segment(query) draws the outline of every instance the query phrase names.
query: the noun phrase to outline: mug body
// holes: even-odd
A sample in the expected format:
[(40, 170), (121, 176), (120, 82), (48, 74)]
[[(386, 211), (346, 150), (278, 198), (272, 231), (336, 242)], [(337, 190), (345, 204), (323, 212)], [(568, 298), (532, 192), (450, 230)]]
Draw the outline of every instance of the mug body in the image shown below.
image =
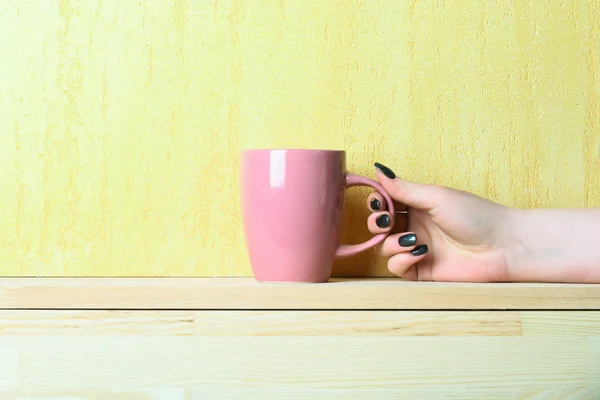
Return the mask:
[(246, 150), (241, 153), (240, 172), (241, 206), (244, 234), (253, 273), (256, 280), (264, 282), (325, 282), (329, 280), (336, 252), (340, 239), (345, 189), (345, 151), (331, 150), (272, 149)]

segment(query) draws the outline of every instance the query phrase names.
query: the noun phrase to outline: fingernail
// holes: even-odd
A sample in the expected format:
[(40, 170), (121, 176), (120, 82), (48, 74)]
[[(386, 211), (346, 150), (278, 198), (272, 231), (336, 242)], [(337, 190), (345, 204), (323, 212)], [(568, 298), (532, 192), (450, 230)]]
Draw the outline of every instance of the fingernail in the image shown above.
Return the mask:
[(380, 210), (381, 207), (379, 199), (373, 198), (370, 203), (371, 208), (374, 210)]
[(373, 165), (387, 177), (390, 179), (395, 179), (396, 177), (395, 173), (392, 170), (385, 166), (377, 162)]
[(401, 247), (410, 247), (415, 245), (417, 240), (416, 234), (412, 233), (410, 234), (406, 234), (400, 237), (399, 236), (398, 242)]
[(390, 218), (388, 214), (383, 214), (376, 218), (376, 225), (380, 228), (388, 228), (390, 224)]
[(419, 256), (427, 253), (428, 251), (428, 246), (426, 245), (420, 245), (415, 248), (415, 249), (411, 251), (411, 254), (414, 256)]

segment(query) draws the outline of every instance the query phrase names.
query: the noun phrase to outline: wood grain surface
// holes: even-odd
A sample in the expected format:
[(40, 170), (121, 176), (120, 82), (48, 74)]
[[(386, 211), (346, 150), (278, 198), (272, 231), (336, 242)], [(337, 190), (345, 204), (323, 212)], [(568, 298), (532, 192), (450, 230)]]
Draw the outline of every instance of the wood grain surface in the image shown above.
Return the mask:
[(518, 311), (512, 312), (334, 311), (273, 312), (255, 311), (40, 311), (0, 310), (0, 400), (35, 399), (86, 400), (115, 399), (131, 400), (262, 399), (390, 399), (596, 399), (600, 389), (600, 312)]
[[(576, 1), (431, 1), (207, 0), (83, 1), (1, 0), (0, 11), (0, 257), (4, 276), (251, 276), (241, 231), (238, 186), (238, 152), (247, 147), (289, 147), (347, 149), (349, 170), (373, 177), (373, 161), (383, 162), (408, 179), (465, 189), (507, 205), (523, 207), (600, 207), (600, 5), (598, 0)], [(365, 190), (351, 190), (344, 214), (344, 242), (354, 243), (367, 238)], [(336, 263), (334, 273), (339, 276), (388, 276), (385, 260), (372, 251)]]
[(429, 309), (591, 309), (600, 310), (600, 285), (588, 284), (550, 284), (518, 283), (494, 284), (410, 282), (399, 279), (380, 278), (362, 279), (337, 279), (325, 284), (270, 284), (260, 283), (248, 278), (7, 278), (1, 278), (0, 283), (0, 309), (247, 309), (317, 309), (321, 310), (381, 309), (396, 310)]

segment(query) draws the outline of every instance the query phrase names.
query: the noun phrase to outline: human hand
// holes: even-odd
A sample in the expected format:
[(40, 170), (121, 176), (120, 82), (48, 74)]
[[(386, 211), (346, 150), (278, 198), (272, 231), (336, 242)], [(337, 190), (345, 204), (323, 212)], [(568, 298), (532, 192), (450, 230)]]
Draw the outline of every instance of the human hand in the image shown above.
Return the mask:
[[(507, 252), (514, 223), (511, 209), (469, 193), (445, 187), (412, 182), (399, 178), (388, 168), (376, 162), (377, 178), (391, 197), (397, 202), (396, 209), (407, 213), (396, 215), (394, 231), (383, 243), (379, 249), (384, 257), (389, 257), (388, 268), (391, 272), (408, 280), (434, 281), (493, 282), (510, 281), (507, 257)], [(379, 193), (372, 193), (368, 199), (368, 207), (375, 213), (369, 218), (368, 227), (373, 234), (391, 230), (386, 224), (387, 213), (385, 201)]]

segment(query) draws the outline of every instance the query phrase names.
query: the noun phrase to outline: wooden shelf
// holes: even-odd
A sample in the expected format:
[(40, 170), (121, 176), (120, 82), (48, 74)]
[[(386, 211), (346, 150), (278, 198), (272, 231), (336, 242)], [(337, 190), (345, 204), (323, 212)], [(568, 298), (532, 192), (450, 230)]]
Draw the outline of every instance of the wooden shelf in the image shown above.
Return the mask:
[(258, 283), (250, 278), (1, 278), (0, 283), (0, 309), (132, 309), (199, 310), (214, 309), (223, 310), (274, 309), (317, 310), (481, 310), (493, 309), (504, 310), (518, 309), (541, 310), (575, 309), (600, 310), (600, 285), (584, 284), (545, 284), (521, 283), (491, 284), (408, 282), (398, 279), (342, 279), (323, 284), (270, 284)]

